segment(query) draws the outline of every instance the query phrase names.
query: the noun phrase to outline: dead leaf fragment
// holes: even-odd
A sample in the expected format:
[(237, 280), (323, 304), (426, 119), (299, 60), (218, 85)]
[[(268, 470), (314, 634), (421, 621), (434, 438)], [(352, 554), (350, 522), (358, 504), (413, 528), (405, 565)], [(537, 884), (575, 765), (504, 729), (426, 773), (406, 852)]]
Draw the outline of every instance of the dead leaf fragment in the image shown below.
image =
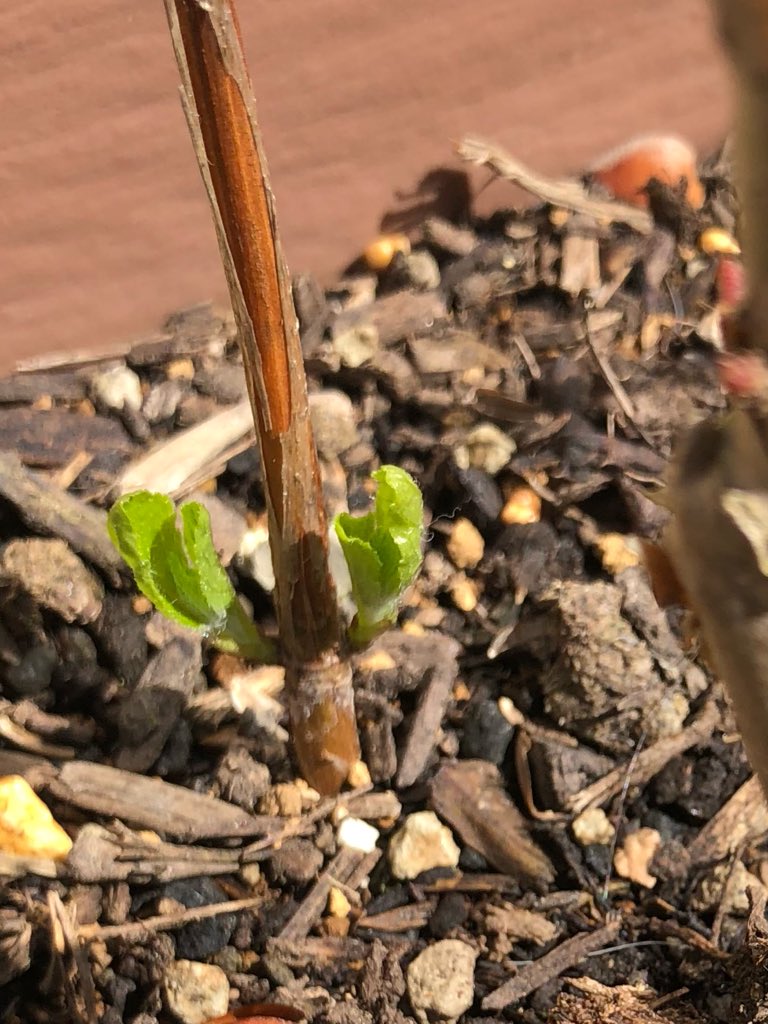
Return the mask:
[(535, 885), (546, 885), (554, 879), (554, 870), (550, 861), (529, 836), (526, 821), (504, 791), (501, 775), (496, 767), (487, 762), (469, 760), (455, 763), (446, 763), (436, 774), (430, 783), (430, 802), (441, 818), (448, 822), (467, 844), (478, 850), (496, 868), (515, 877), (521, 877)]
[(687, 1024), (703, 1024), (703, 1019), (690, 1007), (675, 1000), (668, 1008), (656, 1009), (659, 998), (658, 993), (644, 984), (607, 986), (587, 976), (568, 980), (567, 986), (576, 992), (565, 991), (560, 994), (549, 1018), (552, 1024), (600, 1024), (609, 1020), (613, 1024)]

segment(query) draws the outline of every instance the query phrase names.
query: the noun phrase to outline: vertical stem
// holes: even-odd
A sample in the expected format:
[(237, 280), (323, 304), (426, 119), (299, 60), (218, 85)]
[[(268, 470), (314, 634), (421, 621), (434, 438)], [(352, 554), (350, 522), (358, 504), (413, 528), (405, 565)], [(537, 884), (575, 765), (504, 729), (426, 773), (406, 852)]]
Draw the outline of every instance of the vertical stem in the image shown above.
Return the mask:
[(295, 747), (304, 776), (324, 793), (337, 790), (358, 750), (349, 664), (341, 660), (342, 630), (328, 564), (327, 528), (316, 452), (309, 415), (303, 360), (287, 270), (279, 242), (274, 205), (233, 0), (164, 0), (182, 83), (182, 101), (212, 211), (232, 301), (261, 454), (275, 581), (275, 598)]

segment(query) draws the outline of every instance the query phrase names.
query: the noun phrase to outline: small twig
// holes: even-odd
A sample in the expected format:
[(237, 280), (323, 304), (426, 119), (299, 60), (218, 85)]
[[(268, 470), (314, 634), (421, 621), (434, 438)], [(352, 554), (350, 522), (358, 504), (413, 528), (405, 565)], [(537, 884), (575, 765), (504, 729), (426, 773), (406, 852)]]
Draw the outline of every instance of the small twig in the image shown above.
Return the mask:
[(349, 877), (357, 867), (364, 854), (359, 851), (346, 847), (341, 847), (330, 863), (317, 880), (295, 913), (284, 926), (278, 937), (282, 941), (295, 941), (306, 938), (325, 908), (330, 890), (338, 881), (347, 882)]
[(683, 986), (654, 1000), (649, 1004), (649, 1008), (655, 1012), (688, 994), (690, 990), (688, 986)]
[(719, 721), (719, 713), (715, 700), (710, 700), (704, 706), (692, 723), (675, 736), (665, 737), (637, 755), (633, 770), (628, 774), (625, 765), (613, 770), (572, 797), (568, 803), (568, 810), (576, 815), (589, 808), (599, 806), (621, 791), (628, 778), (630, 785), (642, 785), (649, 781), (673, 758), (683, 753), (691, 747), (706, 741)]
[(372, 929), (380, 932), (395, 933), (408, 931), (425, 927), (434, 912), (437, 903), (435, 899), (402, 905), (370, 916), (364, 914), (356, 923), (356, 929)]
[(242, 439), (250, 443), (253, 431), (253, 419), (248, 401), (242, 401), (173, 436), (128, 465), (114, 482), (111, 493), (116, 496), (143, 489), (158, 491), (175, 496), (183, 492), (190, 478), (199, 478), (201, 470), (215, 462), (221, 452)]
[(346, 883), (352, 890), (356, 891), (364, 885), (381, 858), (382, 854), (382, 849), (376, 848), (364, 855), (357, 865), (351, 872), (347, 878)]
[(523, 359), (533, 380), (539, 381), (543, 375), (535, 354), (522, 333), (515, 331), (512, 335), (512, 341)]
[(263, 859), (268, 851), (289, 838), (306, 834), (313, 830), (316, 823), (329, 815), (339, 806), (344, 806), (353, 799), (371, 791), (373, 785), (367, 784), (335, 797), (331, 797), (323, 800), (308, 813), (297, 819), (289, 819), (281, 828), (261, 839), (254, 842), (243, 849), (241, 855), (241, 862), (245, 863)]
[(49, 478), (51, 483), (63, 490), (67, 490), (88, 465), (93, 461), (93, 454), (84, 450), (80, 450), (62, 467)]
[(521, 1000), (561, 974), (566, 970), (575, 966), (586, 958), (589, 954), (613, 941), (620, 932), (620, 921), (616, 918), (594, 932), (580, 934), (565, 941), (545, 955), (523, 967), (517, 974), (485, 997), (481, 1004), (483, 1010), (501, 1010)]
[(224, 914), (233, 913), (258, 907), (264, 903), (264, 897), (260, 896), (237, 900), (227, 901), (184, 910), (174, 914), (159, 915), (135, 922), (106, 926), (95, 924), (81, 926), (77, 931), (77, 938), (83, 942), (104, 941), (115, 939), (124, 939), (128, 941), (138, 941), (153, 933), (171, 930), (190, 923), (212, 918)]
[(710, 935), (712, 943), (719, 948), (723, 923), (729, 906), (729, 902), (734, 886), (736, 865), (740, 861), (741, 853), (741, 848), (732, 853), (728, 867), (726, 879), (722, 887), (720, 897), (713, 921)]
[(624, 810), (632, 776), (645, 740), (646, 733), (644, 729), (639, 737), (626, 768), (625, 780), (620, 792), (618, 805), (616, 811), (616, 820), (614, 828), (614, 834), (610, 845), (607, 868), (603, 888), (603, 898), (607, 899), (610, 880), (612, 874), (614, 858), (619, 838), (620, 830), (624, 820)]
[(753, 776), (740, 786), (709, 822), (705, 824), (688, 848), (691, 864), (698, 867), (719, 862), (735, 852), (738, 848), (763, 836), (768, 830), (768, 805), (758, 777)]
[(563, 813), (550, 810), (540, 810), (536, 805), (533, 790), (533, 783), (528, 756), (532, 747), (532, 736), (526, 725), (518, 729), (515, 742), (514, 755), (517, 782), (525, 808), (529, 816), (539, 821), (563, 821), (568, 817)]
[(53, 947), (56, 953), (62, 957), (68, 951), (80, 985), (80, 993), (84, 1006), (85, 1016), (81, 1013), (73, 976), (65, 967), (62, 971), (67, 993), (70, 1011), (77, 1014), (80, 1019), (88, 1024), (97, 1024), (99, 1019), (96, 990), (88, 958), (78, 940), (77, 930), (66, 907), (57, 893), (49, 890), (47, 899), (52, 929), (56, 938)]
[(655, 451), (656, 447), (652, 440), (638, 423), (633, 403), (609, 362), (608, 358), (597, 348), (589, 326), (589, 318), (585, 314), (583, 321), (584, 340), (597, 366), (599, 371), (625, 417), (640, 437), (648, 447)]
[(73, 759), (77, 753), (74, 747), (49, 743), (45, 741), (35, 734), (12, 720), (4, 711), (0, 711), (0, 737), (22, 750), (34, 754), (59, 760)]
[(622, 222), (643, 234), (649, 234), (654, 226), (649, 212), (618, 201), (604, 200), (593, 197), (580, 182), (574, 179), (552, 179), (531, 170), (500, 147), (493, 143), (467, 137), (457, 147), (458, 154), (462, 159), (475, 164), (487, 166), (499, 176), (508, 180), (552, 205), (591, 216), (597, 220), (607, 223)]

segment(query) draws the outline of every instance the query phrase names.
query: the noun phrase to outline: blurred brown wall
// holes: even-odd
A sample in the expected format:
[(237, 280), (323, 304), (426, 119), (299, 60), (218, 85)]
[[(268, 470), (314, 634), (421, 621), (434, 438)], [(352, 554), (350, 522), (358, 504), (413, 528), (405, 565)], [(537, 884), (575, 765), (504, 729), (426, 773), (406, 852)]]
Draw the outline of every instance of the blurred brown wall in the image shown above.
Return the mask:
[[(547, 172), (577, 168), (598, 151), (638, 131), (661, 129), (684, 132), (703, 147), (716, 143), (725, 128), (728, 102), (722, 64), (713, 41), (706, 1), (568, 0), (392, 0), (385, 5), (373, 0), (240, 0), (240, 14), (277, 196), (285, 246), (293, 270), (312, 270), (327, 281), (372, 234), (396, 190), (411, 190), (425, 169), (452, 161), (451, 142), (470, 132), (493, 138)], [(0, 9), (0, 235), (3, 253), (0, 290), (3, 369), (19, 356), (128, 339), (155, 328), (166, 313), (185, 304), (225, 297), (214, 237), (179, 105), (176, 78), (161, 0), (23, 0)], [(487, 204), (503, 201), (504, 187), (497, 182), (482, 199)]]

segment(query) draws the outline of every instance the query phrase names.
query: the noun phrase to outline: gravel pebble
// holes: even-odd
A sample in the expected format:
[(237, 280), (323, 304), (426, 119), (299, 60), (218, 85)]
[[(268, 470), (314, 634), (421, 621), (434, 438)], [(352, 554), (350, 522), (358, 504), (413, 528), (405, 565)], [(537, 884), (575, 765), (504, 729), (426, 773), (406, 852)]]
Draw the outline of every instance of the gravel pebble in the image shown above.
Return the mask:
[(379, 838), (378, 830), (363, 820), (349, 816), (342, 819), (338, 827), (337, 840), (340, 845), (366, 853), (372, 852), (375, 848)]
[(140, 377), (131, 369), (124, 365), (115, 367), (95, 375), (91, 382), (91, 395), (97, 404), (110, 409), (119, 411), (126, 407), (136, 412), (142, 407), (143, 397)]
[(104, 589), (100, 581), (64, 541), (56, 538), (42, 538), (33, 537), (26, 539), (15, 539), (6, 543), (0, 552), (0, 575), (15, 583), (41, 606), (57, 613), (65, 622), (86, 624), (94, 621), (100, 614), (104, 597)]
[(355, 409), (351, 400), (345, 393), (332, 389), (328, 389), (310, 394), (309, 399), (310, 414), (316, 442), (320, 454), (327, 459), (332, 459), (351, 447), (358, 440), (358, 433)]
[(608, 845), (613, 841), (615, 834), (615, 829), (602, 808), (591, 808), (578, 815), (572, 822), (572, 829), (574, 837), (581, 846), (597, 845)]
[(482, 536), (475, 526), (467, 518), (459, 518), (455, 523), (451, 534), (446, 543), (446, 550), (453, 564), (460, 569), (475, 568), (483, 557), (485, 544)]
[(458, 892), (449, 892), (441, 897), (436, 908), (429, 921), (429, 931), (435, 938), (442, 939), (451, 931), (462, 926), (465, 922), (469, 914), (469, 906), (463, 894)]
[(181, 959), (168, 965), (163, 983), (163, 993), (167, 1009), (183, 1024), (199, 1024), (227, 1013), (229, 1001), (229, 985), (227, 977), (223, 970), (218, 966)]
[(474, 970), (477, 953), (465, 943), (454, 939), (446, 939), (429, 946), (410, 963), (407, 972), (407, 989), (412, 1008), (417, 1018), (423, 1022), (437, 1018), (448, 1021), (455, 1021), (472, 1006), (474, 994)]
[(270, 875), (274, 884), (280, 885), (287, 881), (303, 884), (308, 882), (315, 878), (323, 864), (323, 855), (310, 840), (299, 838), (289, 838), (280, 847), (275, 850), (269, 859)]
[(501, 712), (496, 702), (489, 700), (469, 704), (466, 710), (460, 751), (464, 758), (471, 759), (477, 758), (488, 761), (499, 766), (504, 759), (514, 730), (511, 725)]
[(496, 475), (509, 461), (516, 448), (515, 442), (499, 428), (490, 423), (482, 423), (467, 433), (463, 442), (455, 447), (454, 456), (457, 466), (465, 470), (470, 468), (481, 469), (492, 476)]
[(412, 814), (407, 818), (402, 826), (391, 838), (388, 853), (390, 866), (393, 876), (399, 879), (414, 879), (423, 872), (439, 867), (456, 867), (459, 861), (460, 851), (454, 840), (450, 829), (441, 823), (433, 811), (425, 811)]

